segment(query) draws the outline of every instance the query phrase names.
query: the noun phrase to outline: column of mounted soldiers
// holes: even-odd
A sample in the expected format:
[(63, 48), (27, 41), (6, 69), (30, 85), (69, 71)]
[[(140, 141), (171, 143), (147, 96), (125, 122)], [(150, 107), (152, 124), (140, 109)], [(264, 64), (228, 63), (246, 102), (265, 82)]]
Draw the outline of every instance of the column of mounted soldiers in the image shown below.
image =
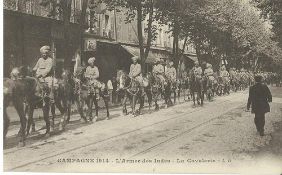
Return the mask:
[[(11, 79), (4, 79), (4, 104), (8, 104), (12, 100), (21, 120), (21, 141), (24, 141), (30, 130), (34, 131), (33, 112), (35, 108), (42, 108), (44, 120), (46, 123), (46, 135), (50, 135), (50, 131), (55, 125), (55, 110), (57, 106), (61, 113), (59, 123), (60, 129), (64, 129), (65, 125), (69, 122), (72, 109), (72, 104), (75, 103), (82, 120), (86, 122), (95, 121), (98, 119), (99, 101), (102, 96), (107, 112), (106, 120), (110, 118), (109, 109), (109, 97), (113, 88), (112, 81), (104, 82), (100, 81), (99, 76), (99, 68), (95, 63), (95, 57), (89, 58), (87, 67), (76, 68), (73, 73), (65, 69), (60, 77), (54, 77), (54, 61), (49, 54), (51, 50), (49, 46), (43, 46), (40, 50), (41, 56), (32, 70), (27, 67), (18, 67), (13, 69), (11, 73)], [(216, 96), (228, 94), (232, 91), (244, 90), (254, 83), (254, 73), (244, 69), (238, 70), (231, 67), (228, 72), (225, 66), (221, 66), (219, 72), (214, 72), (212, 64), (206, 63), (201, 65), (196, 61), (193, 68), (189, 71), (181, 72), (182, 76), (177, 77), (177, 73), (172, 60), (165, 60), (161, 58), (156, 58), (151, 72), (149, 72), (144, 76), (141, 72), (141, 67), (138, 56), (133, 56), (129, 74), (122, 70), (118, 71), (116, 76), (117, 86), (116, 91), (122, 98), (123, 112), (127, 114), (126, 103), (126, 99), (130, 100), (133, 116), (141, 115), (141, 110), (144, 106), (144, 99), (146, 98), (150, 108), (155, 101), (155, 110), (160, 109), (156, 101), (163, 101), (167, 107), (171, 106), (176, 103), (176, 98), (184, 97), (200, 104), (200, 99), (206, 98), (210, 101)], [(268, 72), (260, 72), (266, 83), (274, 83), (281, 82), (281, 78), (276, 73)], [(6, 135), (9, 124), (9, 118), (6, 109), (7, 105), (5, 105), (4, 118), (4, 136)], [(96, 112), (93, 117), (92, 110), (94, 102)], [(50, 108), (52, 115), (52, 121), (50, 124), (49, 115)], [(88, 111), (84, 113), (84, 104), (88, 106)], [(172, 92), (174, 95), (174, 103), (172, 102), (171, 97)], [(139, 109), (135, 110), (135, 105), (139, 103)], [(28, 119), (24, 118), (27, 114)]]

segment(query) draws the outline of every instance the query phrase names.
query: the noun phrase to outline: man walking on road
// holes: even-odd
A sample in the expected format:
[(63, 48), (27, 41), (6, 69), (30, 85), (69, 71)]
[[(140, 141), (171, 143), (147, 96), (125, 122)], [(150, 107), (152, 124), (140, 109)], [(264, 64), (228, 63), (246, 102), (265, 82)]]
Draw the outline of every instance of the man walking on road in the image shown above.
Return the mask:
[(264, 136), (265, 115), (265, 113), (270, 112), (270, 107), (268, 102), (272, 102), (272, 96), (270, 91), (268, 87), (264, 84), (262, 84), (262, 76), (258, 75), (256, 76), (255, 77), (255, 85), (251, 86), (249, 90), (249, 96), (247, 106), (247, 110), (249, 110), (250, 106), (252, 107), (252, 111), (251, 112), (255, 114), (254, 123), (255, 121), (256, 128), (260, 135), (260, 136)]

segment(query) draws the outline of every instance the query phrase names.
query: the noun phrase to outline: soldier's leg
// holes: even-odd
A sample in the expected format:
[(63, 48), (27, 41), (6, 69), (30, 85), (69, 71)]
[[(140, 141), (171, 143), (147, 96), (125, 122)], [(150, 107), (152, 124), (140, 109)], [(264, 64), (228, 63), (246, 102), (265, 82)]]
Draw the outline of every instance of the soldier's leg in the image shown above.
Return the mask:
[(259, 128), (260, 130), (259, 125), (259, 114), (257, 113), (255, 113), (255, 116), (254, 121), (257, 131), (260, 132), (260, 131)]
[(99, 100), (100, 98), (100, 92), (99, 88), (95, 88), (95, 92), (96, 100)]
[(264, 131), (265, 121), (265, 115), (266, 114), (262, 113), (261, 112), (259, 120), (260, 134), (262, 137), (264, 135)]

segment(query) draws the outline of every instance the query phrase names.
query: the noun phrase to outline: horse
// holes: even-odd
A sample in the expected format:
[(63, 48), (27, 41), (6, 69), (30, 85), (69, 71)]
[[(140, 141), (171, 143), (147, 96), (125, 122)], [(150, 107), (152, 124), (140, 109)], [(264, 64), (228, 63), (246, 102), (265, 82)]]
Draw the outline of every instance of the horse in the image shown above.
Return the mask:
[[(130, 99), (132, 111), (132, 113), (134, 116), (135, 117), (140, 114), (142, 109), (144, 106), (144, 99), (143, 95), (141, 91), (141, 87), (140, 83), (136, 80), (130, 77), (123, 71), (119, 71), (118, 74), (117, 79), (118, 87), (117, 92), (123, 96), (122, 104), (123, 108), (123, 114), (127, 115), (128, 114), (127, 109), (126, 102), (127, 104), (127, 99)], [(138, 110), (136, 110), (137, 99), (138, 100), (139, 100), (140, 105)], [(149, 105), (151, 100), (151, 98), (147, 98), (149, 99)], [(145, 89), (148, 95), (149, 94), (147, 90)]]
[[(52, 125), (54, 127), (55, 108), (55, 104), (59, 107), (62, 114), (64, 114), (63, 108), (57, 102), (57, 92), (55, 89), (51, 89), (46, 85), (39, 85), (38, 79), (28, 76), (32, 73), (29, 68), (24, 66), (20, 66), (22, 67), (13, 68), (11, 75), (12, 79), (5, 78), (4, 81), (4, 139), (8, 131), (9, 119), (6, 109), (10, 102), (12, 101), (15, 108), (20, 118), (21, 125), (18, 134), (21, 138), (18, 146), (25, 146), (25, 142), (26, 138), (29, 134), (30, 128), (32, 124), (32, 131), (35, 131), (35, 125), (33, 119), (33, 115), (34, 109), (38, 108), (42, 108), (43, 113), (43, 117), (45, 121), (46, 125), (46, 129), (45, 136), (50, 136), (50, 123), (49, 116), (50, 106), (52, 109), (53, 120)], [(51, 103), (50, 93), (52, 93), (54, 98)], [(62, 118), (59, 127), (62, 128)], [(29, 117), (26, 120), (26, 114)]]
[(206, 75), (203, 77), (204, 81), (203, 79), (204, 87), (204, 91), (206, 95), (207, 99), (207, 100), (212, 101), (212, 99), (214, 96), (214, 88), (216, 83), (214, 77), (212, 76), (206, 76)]
[[(203, 105), (204, 95), (203, 78), (199, 76), (196, 76), (193, 69), (189, 72), (191, 82), (190, 85), (190, 90), (191, 92), (194, 105), (195, 107), (196, 103), (196, 99), (197, 100), (197, 104), (202, 106)], [(197, 98), (195, 98), (195, 93), (197, 94)]]
[(26, 122), (27, 120), (25, 114), (25, 102), (30, 102), (32, 93), (30, 90), (31, 85), (23, 79), (15, 79), (13, 80), (8, 78), (4, 78), (3, 85), (4, 85), (3, 90), (3, 95), (4, 99), (3, 104), (3, 125), (4, 123), (3, 132), (3, 139), (5, 143), (5, 141), (9, 126), (10, 122), (10, 119), (7, 113), (7, 107), (9, 106), (10, 102), (13, 102), (13, 106), (14, 106), (20, 119), (21, 127), (19, 128), (21, 128), (19, 132), (20, 140), (18, 144), (20, 146), (25, 146), (26, 135), (25, 131), (26, 127)]
[[(98, 82), (102, 85), (101, 86), (98, 90), (99, 90), (98, 94), (97, 94), (90, 89), (94, 89), (93, 85), (90, 85), (86, 82), (89, 81), (84, 75), (86, 70), (87, 69), (83, 68), (81, 70), (77, 72), (75, 77), (74, 78), (75, 85), (74, 96), (77, 106), (77, 107), (82, 119), (83, 119), (87, 122), (88, 121), (92, 122), (93, 120), (94, 122), (97, 120), (99, 112), (99, 108), (98, 103), (99, 99), (97, 99), (98, 96), (102, 97), (102, 98), (104, 102), (107, 113), (106, 115), (106, 119), (108, 120), (110, 115), (109, 110), (109, 92), (108, 88), (106, 84), (102, 82)], [(88, 108), (88, 114), (89, 120), (88, 118), (87, 120), (85, 116), (84, 117), (83, 108), (85, 102)], [(94, 102), (95, 108), (95, 117), (93, 118), (92, 112), (93, 104)]]
[(157, 102), (160, 95), (164, 97), (165, 103), (168, 107), (171, 106), (172, 106), (172, 102), (170, 98), (171, 90), (171, 83), (167, 81), (167, 82), (164, 83), (164, 88), (161, 82), (157, 76), (152, 74), (153, 73), (148, 73), (147, 77), (148, 77), (150, 89), (151, 89), (152, 99), (155, 103), (155, 110), (159, 110), (159, 106)]

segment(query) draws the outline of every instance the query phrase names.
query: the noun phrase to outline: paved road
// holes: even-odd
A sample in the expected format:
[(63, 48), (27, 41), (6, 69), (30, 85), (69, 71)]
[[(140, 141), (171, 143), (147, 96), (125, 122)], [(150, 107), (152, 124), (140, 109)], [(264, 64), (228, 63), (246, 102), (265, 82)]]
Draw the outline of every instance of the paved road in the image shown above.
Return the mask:
[[(120, 172), (121, 168), (127, 172), (157, 172), (161, 173), (202, 172), (213, 171), (218, 173), (227, 171), (237, 173), (244, 171), (265, 172), (269, 173), (269, 167), (272, 172), (281, 173), (282, 156), (269, 153), (262, 156), (257, 154), (260, 150), (270, 143), (274, 129), (273, 124), (282, 121), (282, 99), (279, 95), (282, 89), (274, 88), (275, 94), (274, 101), (271, 106), (272, 112), (267, 115), (266, 130), (266, 137), (260, 137), (256, 132), (253, 122), (253, 116), (243, 110), (246, 103), (247, 93), (243, 92), (233, 93), (229, 96), (219, 97), (213, 102), (206, 102), (204, 107), (192, 107), (190, 102), (177, 105), (173, 107), (155, 112), (146, 110), (144, 115), (134, 118), (130, 116), (120, 116), (120, 109), (111, 111), (112, 120), (102, 120), (93, 124), (84, 124), (79, 122), (77, 117), (73, 117), (72, 122), (63, 133), (57, 133), (49, 138), (42, 138), (37, 134), (28, 139), (27, 147), (19, 148), (12, 146), (4, 150), (4, 170), (12, 171), (81, 172), (93, 171), (98, 172)], [(15, 132), (16, 128), (10, 129)]]

